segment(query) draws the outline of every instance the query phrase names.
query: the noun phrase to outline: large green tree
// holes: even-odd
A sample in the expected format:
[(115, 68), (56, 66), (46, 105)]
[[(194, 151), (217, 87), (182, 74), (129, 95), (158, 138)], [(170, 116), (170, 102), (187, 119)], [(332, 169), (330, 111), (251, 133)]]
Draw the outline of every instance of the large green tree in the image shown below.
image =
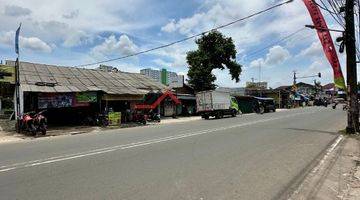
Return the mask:
[(219, 69), (223, 70), (226, 68), (228, 69), (232, 79), (239, 83), (239, 77), (241, 73), (242, 66), (236, 62), (236, 50), (235, 46), (231, 37), (226, 37), (218, 31), (212, 31), (207, 34), (201, 35), (203, 36), (195, 41), (198, 46), (198, 50), (187, 52), (187, 62), (189, 66), (188, 75), (188, 83), (197, 91), (211, 90), (216, 88), (215, 82), (216, 78), (212, 71), (215, 69)]

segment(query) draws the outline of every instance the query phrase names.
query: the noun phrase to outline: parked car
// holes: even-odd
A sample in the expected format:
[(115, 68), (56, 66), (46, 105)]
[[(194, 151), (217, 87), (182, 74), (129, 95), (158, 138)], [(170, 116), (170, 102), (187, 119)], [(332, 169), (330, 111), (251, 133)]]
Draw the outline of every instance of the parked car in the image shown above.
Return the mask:
[(210, 91), (203, 91), (196, 94), (197, 112), (205, 119), (209, 119), (209, 117), (214, 117), (218, 119), (223, 117), (225, 115), (230, 115), (234, 117), (239, 113), (239, 109), (238, 104), (236, 99), (230, 95), (230, 92), (224, 91), (212, 90), (208, 90)]
[(255, 97), (254, 100), (254, 112), (262, 114), (268, 112), (276, 112), (276, 106), (275, 102), (273, 98), (267, 98)]

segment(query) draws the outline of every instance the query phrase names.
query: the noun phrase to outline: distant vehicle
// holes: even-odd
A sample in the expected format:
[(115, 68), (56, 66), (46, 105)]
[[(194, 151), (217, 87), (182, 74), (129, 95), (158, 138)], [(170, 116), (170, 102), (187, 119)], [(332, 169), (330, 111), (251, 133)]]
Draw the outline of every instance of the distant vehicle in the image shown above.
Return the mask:
[(323, 98), (324, 99), (320, 98), (319, 99), (315, 99), (314, 102), (314, 106), (323, 106), (327, 107), (329, 103), (327, 99)]
[(275, 102), (273, 98), (267, 98), (255, 97), (254, 100), (254, 112), (262, 114), (265, 113), (272, 111), (272, 112), (276, 112), (276, 106)]
[(239, 111), (239, 109), (238, 104), (236, 99), (230, 95), (230, 92), (224, 91), (212, 90), (208, 90), (210, 91), (203, 91), (196, 94), (196, 96), (197, 112), (205, 119), (209, 119), (209, 117), (214, 117), (218, 119), (223, 118), (224, 115), (230, 115), (235, 118)]

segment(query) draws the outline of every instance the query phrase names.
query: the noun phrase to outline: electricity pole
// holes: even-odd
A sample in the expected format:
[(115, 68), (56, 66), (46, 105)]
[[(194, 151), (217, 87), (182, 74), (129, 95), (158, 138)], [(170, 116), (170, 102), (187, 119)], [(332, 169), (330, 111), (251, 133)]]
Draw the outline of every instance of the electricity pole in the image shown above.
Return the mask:
[(296, 75), (296, 71), (294, 69), (293, 74), (293, 86), (297, 85), (296, 84), (296, 79), (297, 79)]
[(345, 31), (345, 42), (346, 50), (347, 58), (346, 56), (347, 78), (348, 100), (349, 104), (348, 117), (348, 122), (347, 126), (346, 131), (351, 134), (355, 133), (359, 131), (359, 112), (357, 96), (357, 74), (356, 53), (355, 38), (354, 15), (354, 0), (346, 0), (345, 15), (345, 20), (346, 24)]

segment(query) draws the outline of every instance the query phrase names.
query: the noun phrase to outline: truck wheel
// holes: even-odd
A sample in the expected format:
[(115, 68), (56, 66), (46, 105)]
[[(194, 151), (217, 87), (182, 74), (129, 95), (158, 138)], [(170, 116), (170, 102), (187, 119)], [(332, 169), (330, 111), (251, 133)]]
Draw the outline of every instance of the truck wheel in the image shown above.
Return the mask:
[(259, 109), (259, 113), (262, 114), (266, 113), (265, 112), (265, 108), (261, 106)]
[(231, 115), (232, 117), (236, 117), (237, 113), (237, 111), (236, 110), (232, 110), (232, 114)]
[(217, 119), (221, 119), (223, 116), (222, 112), (218, 111), (220, 112), (217, 112), (215, 118)]
[(203, 118), (207, 120), (209, 119), (209, 115), (204, 115)]

